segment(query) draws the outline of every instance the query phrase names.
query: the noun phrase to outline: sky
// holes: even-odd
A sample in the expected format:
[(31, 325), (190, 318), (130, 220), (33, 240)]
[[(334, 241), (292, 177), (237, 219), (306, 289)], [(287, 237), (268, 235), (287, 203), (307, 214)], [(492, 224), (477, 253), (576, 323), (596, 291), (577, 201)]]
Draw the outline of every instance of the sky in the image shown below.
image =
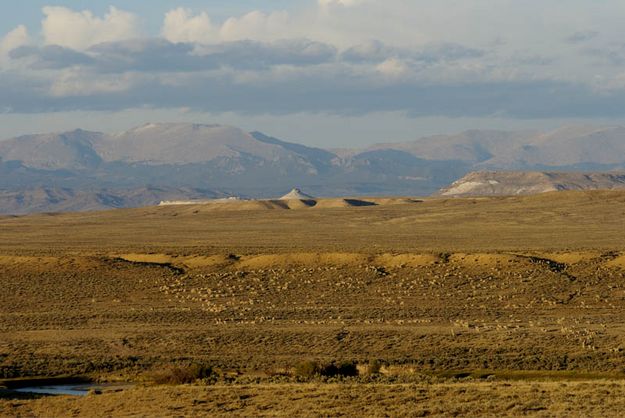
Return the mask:
[(621, 26), (625, 18), (625, 2), (618, 0), (246, 0), (55, 1), (30, 0), (4, 3), (0, 15), (0, 139), (30, 133), (67, 130), (77, 128), (113, 132), (150, 122), (226, 123), (308, 145), (337, 148), (365, 146), (372, 143), (411, 140), (426, 135), (473, 129), (551, 129), (570, 124), (625, 124), (625, 40)]

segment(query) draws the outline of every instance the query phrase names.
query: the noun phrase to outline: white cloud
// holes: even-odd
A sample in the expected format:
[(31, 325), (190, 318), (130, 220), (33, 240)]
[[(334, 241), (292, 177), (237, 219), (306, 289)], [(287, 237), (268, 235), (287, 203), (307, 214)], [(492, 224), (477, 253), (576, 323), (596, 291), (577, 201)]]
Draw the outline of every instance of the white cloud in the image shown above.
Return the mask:
[(42, 9), (45, 16), (42, 22), (42, 29), (45, 43), (63, 46), (79, 50), (85, 49), (98, 43), (123, 40), (138, 37), (139, 35), (138, 22), (136, 16), (131, 13), (110, 6), (109, 12), (102, 18), (95, 16), (90, 10), (76, 11), (63, 7), (55, 7), (49, 6)]
[(288, 38), (293, 35), (291, 28), (292, 20), (288, 13), (279, 11), (267, 14), (258, 11), (254, 11), (238, 18), (231, 18), (225, 21), (220, 30), (220, 38), (225, 41), (229, 41), (250, 39), (262, 41), (268, 41)]
[(214, 25), (208, 14), (204, 12), (194, 15), (190, 9), (178, 8), (166, 13), (161, 33), (164, 38), (172, 42), (187, 42), (203, 44), (243, 40), (270, 41), (294, 37), (293, 29), (294, 21), (287, 12), (279, 11), (266, 14), (259, 11), (253, 11), (239, 17), (230, 17), (220, 25)]
[(256, 10), (241, 16), (232, 16), (221, 22), (214, 22), (206, 11), (195, 14), (190, 9), (178, 8), (166, 13), (161, 32), (162, 36), (173, 42), (184, 42), (207, 43), (242, 40), (269, 41), (293, 38), (306, 38), (332, 44), (341, 48), (347, 48), (370, 39), (377, 39), (387, 43), (405, 46), (423, 42), (425, 38), (419, 32), (418, 26), (413, 22), (419, 15), (406, 0), (387, 0), (383, 1), (365, 0), (319, 0), (311, 7), (301, 9), (291, 13), (284, 11), (263, 12)]
[(204, 43), (216, 40), (218, 29), (214, 27), (208, 14), (204, 12), (194, 16), (191, 10), (183, 8), (177, 8), (166, 13), (161, 33), (164, 38), (172, 42), (193, 42)]
[(8, 57), (9, 52), (21, 46), (27, 45), (30, 43), (30, 39), (27, 28), (21, 25), (16, 28), (4, 36), (0, 41), (0, 62), (5, 61)]

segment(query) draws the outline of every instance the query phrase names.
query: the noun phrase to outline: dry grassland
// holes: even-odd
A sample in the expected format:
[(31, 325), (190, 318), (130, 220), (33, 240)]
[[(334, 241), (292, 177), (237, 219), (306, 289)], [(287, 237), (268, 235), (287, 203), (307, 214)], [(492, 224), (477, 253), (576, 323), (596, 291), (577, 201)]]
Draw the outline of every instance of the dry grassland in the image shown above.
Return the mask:
[[(0, 415), (108, 415), (190, 415), (238, 413), (244, 415), (336, 415), (473, 414), (614, 415), (623, 399), (625, 362), (625, 192), (574, 192), (525, 197), (478, 199), (389, 200), (370, 207), (265, 208), (221, 209), (207, 205), (151, 208), (92, 213), (0, 218), (0, 378), (67, 375), (88, 375), (101, 380), (145, 381), (148, 371), (177, 364), (200, 363), (213, 367), (219, 377), (208, 387), (137, 387), (128, 391), (81, 398), (62, 397), (18, 400), (2, 394)], [(357, 363), (362, 372), (373, 358), (382, 362), (382, 374), (337, 382), (321, 378), (307, 384), (291, 374), (300, 361)], [(470, 374), (471, 380), (456, 380)]]
[(221, 205), (177, 206), (70, 214), (46, 214), (24, 217), (0, 218), (0, 251), (4, 254), (44, 253), (76, 251), (80, 253), (131, 250), (139, 252), (188, 252), (192, 254), (223, 254), (229, 252), (251, 254), (300, 251), (377, 253), (384, 252), (481, 251), (538, 250), (571, 250), (581, 248), (599, 250), (617, 250), (625, 247), (623, 236), (625, 208), (625, 193), (613, 191), (552, 193), (534, 196), (473, 199), (426, 199), (422, 203), (390, 200), (381, 205), (367, 207), (286, 209), (254, 207), (248, 210), (229, 210)]
[(10, 402), (0, 402), (0, 414), (29, 417), (71, 416), (78, 417), (143, 416), (198, 416), (274, 416), (278, 417), (359, 416), (383, 417), (394, 416), (483, 416), (500, 417), (505, 416), (620, 417), (625, 407), (625, 386), (622, 382), (596, 381), (590, 382), (531, 382), (407, 384), (381, 385), (328, 384), (324, 385), (308, 384), (211, 386), (207, 387), (190, 386), (137, 388), (118, 393), (108, 393), (80, 398), (67, 396), (42, 398), (37, 400), (14, 400)]

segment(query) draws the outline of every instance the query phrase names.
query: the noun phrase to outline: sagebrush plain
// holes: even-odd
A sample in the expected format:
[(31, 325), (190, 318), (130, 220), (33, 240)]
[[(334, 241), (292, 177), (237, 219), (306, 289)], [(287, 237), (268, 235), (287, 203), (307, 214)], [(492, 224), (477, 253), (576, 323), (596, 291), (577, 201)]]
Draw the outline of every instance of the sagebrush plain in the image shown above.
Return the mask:
[[(131, 382), (132, 388), (84, 397), (30, 397), (3, 390), (0, 397), (0, 415), (189, 415), (237, 413), (241, 415), (483, 415), (616, 415), (623, 398), (625, 371), (625, 192), (557, 192), (523, 197), (440, 199), (371, 199), (372, 206), (351, 205), (349, 200), (318, 201), (315, 206), (241, 202), (218, 205), (186, 205), (71, 214), (48, 214), (0, 218), (0, 375), (4, 380), (60, 376), (85, 376), (100, 382)], [(210, 371), (187, 385), (159, 384), (156, 374), (200, 365)], [(301, 363), (354, 365), (358, 376), (303, 375), (296, 371)]]

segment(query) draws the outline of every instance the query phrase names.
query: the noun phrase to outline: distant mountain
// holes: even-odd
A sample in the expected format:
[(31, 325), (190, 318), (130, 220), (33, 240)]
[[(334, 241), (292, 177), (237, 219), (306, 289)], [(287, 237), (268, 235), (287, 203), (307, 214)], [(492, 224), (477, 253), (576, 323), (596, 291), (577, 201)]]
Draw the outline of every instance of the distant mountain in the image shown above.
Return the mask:
[(185, 124), (149, 124), (109, 137), (105, 141), (96, 142), (94, 147), (100, 157), (106, 162), (145, 163), (154, 165), (171, 164), (193, 164), (225, 159), (239, 159), (248, 158), (266, 161), (276, 161), (293, 157), (291, 152), (279, 144), (273, 144), (257, 140), (254, 136), (237, 128), (227, 126), (215, 125)]
[(571, 126), (545, 133), (530, 131), (513, 132), (485, 130), (473, 130), (454, 135), (443, 135), (426, 137), (411, 142), (374, 145), (367, 150), (373, 151), (391, 149), (410, 153), (416, 157), (431, 160), (455, 160), (470, 164), (475, 168), (502, 170), (592, 170), (625, 169), (625, 127), (604, 127)]
[(495, 155), (490, 159), (482, 163), (483, 167), (524, 169), (546, 167), (561, 167), (584, 170), (601, 169), (625, 169), (625, 127), (566, 127), (551, 132), (534, 135), (525, 140), (515, 143), (513, 147)]
[[(0, 141), (0, 189), (12, 196), (21, 193), (32, 194), (34, 190), (54, 190), (53, 196), (70, 201), (68, 208), (86, 209), (135, 205), (138, 200), (98, 199), (92, 190), (104, 190), (108, 193), (140, 189), (150, 185), (168, 190), (219, 190), (218, 196), (279, 197), (297, 185), (319, 196), (369, 195), (390, 194), (427, 195), (465, 173), (467, 168), (462, 165), (449, 168), (445, 162), (418, 159), (408, 153), (392, 156), (398, 152), (363, 153), (344, 160), (330, 151), (287, 142), (258, 132), (249, 133), (235, 127), (219, 125), (159, 123), (146, 125), (113, 135), (79, 130), (64, 133), (32, 135)], [(47, 210), (66, 210), (63, 206), (52, 201), (24, 197), (9, 203), (0, 203), (0, 213), (11, 213)], [(192, 194), (176, 196), (176, 200), (195, 198)], [(153, 200), (145, 199), (143, 203), (148, 204)]]
[(0, 161), (18, 162), (23, 166), (35, 169), (55, 170), (62, 169), (84, 169), (96, 167), (102, 161), (94, 147), (105, 138), (104, 134), (79, 130), (70, 132), (54, 134), (28, 135), (0, 142)]
[(41, 187), (37, 188), (12, 191), (0, 190), (0, 208), (3, 214), (23, 214), (35, 212), (59, 212), (97, 210), (102, 210), (114, 208), (137, 207), (156, 205), (165, 200), (173, 200), (190, 198), (195, 199), (202, 199), (222, 197), (219, 193), (205, 190), (183, 189), (170, 189), (149, 187), (129, 190), (77, 190), (66, 188)]
[[(472, 130), (455, 135), (430, 136), (409, 142), (381, 144), (358, 150), (327, 150), (284, 141), (258, 132), (247, 132), (235, 127), (219, 125), (152, 123), (117, 134), (108, 134), (78, 130), (71, 132), (31, 135), (0, 141), (0, 190), (7, 196), (26, 196), (0, 202), (0, 213), (17, 213), (46, 210), (69, 210), (149, 204), (155, 200), (140, 194), (141, 198), (129, 199), (126, 194), (132, 190), (144, 190), (149, 187), (176, 192), (175, 200), (216, 196), (279, 197), (297, 185), (317, 196), (401, 195), (422, 196), (431, 194), (470, 172), (480, 170), (565, 171), (604, 171), (625, 169), (625, 127), (567, 127), (552, 132)], [(97, 193), (115, 196), (121, 193), (126, 198), (98, 198)], [(49, 202), (43, 197), (42, 190), (54, 191)], [(158, 199), (167, 201), (166, 193), (158, 192)], [(63, 207), (61, 201), (72, 202)]]
[(369, 147), (368, 151), (374, 151), (390, 149), (406, 152), (416, 157), (428, 160), (436, 160), (443, 161), (454, 160), (472, 164), (476, 164), (486, 162), (499, 155), (505, 154), (512, 148), (525, 142), (538, 133), (532, 131), (514, 132), (487, 130), (471, 130), (454, 135), (439, 135), (422, 138), (415, 141), (400, 143), (379, 144)]
[(472, 172), (445, 188), (439, 191), (438, 195), (456, 197), (482, 196), (527, 195), (556, 191), (575, 190), (595, 190), (602, 189), (606, 190), (625, 189), (625, 173), (592, 173), (570, 172), (517, 172), (486, 171), (482, 172)]

